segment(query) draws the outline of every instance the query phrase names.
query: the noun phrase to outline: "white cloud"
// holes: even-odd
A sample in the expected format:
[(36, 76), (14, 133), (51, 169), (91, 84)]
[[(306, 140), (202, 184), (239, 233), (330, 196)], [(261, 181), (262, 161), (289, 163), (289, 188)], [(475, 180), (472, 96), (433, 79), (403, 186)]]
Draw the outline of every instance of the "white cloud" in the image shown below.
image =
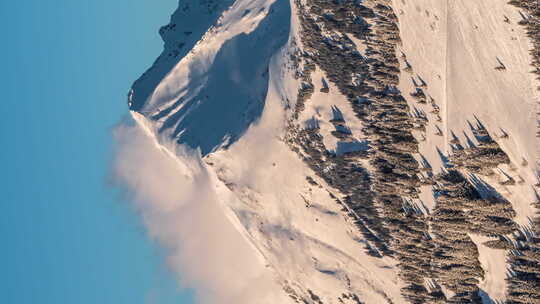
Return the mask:
[(213, 304), (271, 303), (272, 294), (281, 293), (280, 288), (274, 281), (271, 274), (264, 266), (264, 262), (260, 260), (253, 249), (225, 216), (219, 200), (226, 199), (227, 195), (217, 195), (215, 182), (202, 161), (199, 153), (171, 143), (165, 144), (169, 153), (145, 132), (136, 124), (123, 123), (114, 129), (115, 149), (115, 158), (113, 164), (113, 173), (115, 181), (123, 187), (141, 215), (151, 237), (157, 240), (164, 249), (167, 257), (167, 263), (176, 274), (182, 286), (195, 289), (198, 303)]

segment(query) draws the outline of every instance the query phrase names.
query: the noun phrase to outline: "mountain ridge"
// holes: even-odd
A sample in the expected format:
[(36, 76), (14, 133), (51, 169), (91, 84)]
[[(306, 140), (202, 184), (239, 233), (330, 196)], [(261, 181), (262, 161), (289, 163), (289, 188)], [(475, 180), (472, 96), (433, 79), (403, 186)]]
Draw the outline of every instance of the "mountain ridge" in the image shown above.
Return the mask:
[[(538, 171), (535, 109), (539, 99), (536, 77), (528, 71), (535, 62), (534, 51), (529, 51), (539, 9), (525, 1), (510, 3), (423, 1), (418, 2), (379, 0), (351, 1), (303, 1), (239, 0), (220, 6), (210, 1), (182, 1), (170, 24), (160, 30), (166, 47), (154, 65), (164, 60), (167, 73), (154, 67), (134, 84), (128, 103), (139, 123), (149, 126), (150, 133), (199, 149), (207, 167), (235, 198), (222, 205), (236, 217), (238, 229), (266, 260), (286, 295), (295, 303), (489, 303), (496, 300), (522, 304), (523, 291), (512, 291), (520, 275), (506, 277), (506, 256), (513, 250), (530, 248), (511, 245), (532, 242), (522, 233), (528, 229), (537, 209), (529, 204), (537, 198)], [(175, 16), (186, 7), (197, 6), (212, 17), (201, 20), (201, 31), (176, 30)], [(178, 36), (202, 37), (171, 59), (162, 59)], [(519, 18), (527, 20), (530, 28), (525, 31)], [(520, 11), (513, 6), (518, 2), (523, 4)], [(539, 294), (540, 290), (529, 293), (529, 298)]]

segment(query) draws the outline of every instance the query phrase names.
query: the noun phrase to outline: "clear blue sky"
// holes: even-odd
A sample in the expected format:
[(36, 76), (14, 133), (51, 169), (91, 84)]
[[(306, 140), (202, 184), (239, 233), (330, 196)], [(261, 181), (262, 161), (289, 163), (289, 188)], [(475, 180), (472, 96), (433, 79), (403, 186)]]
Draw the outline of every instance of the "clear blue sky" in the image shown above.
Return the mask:
[(162, 44), (157, 32), (177, 6), (177, 0), (22, 0), (18, 1), (0, 1), (1, 66), (0, 81), (2, 97), (0, 101), (0, 152), (1, 176), (0, 235), (2, 242), (0, 249), (0, 304), (138, 304), (192, 303), (187, 293), (178, 290), (172, 274), (167, 271), (156, 245), (148, 238), (138, 216), (107, 184), (108, 165), (111, 158), (111, 127), (127, 113), (126, 94), (131, 84), (153, 61), (160, 52)]

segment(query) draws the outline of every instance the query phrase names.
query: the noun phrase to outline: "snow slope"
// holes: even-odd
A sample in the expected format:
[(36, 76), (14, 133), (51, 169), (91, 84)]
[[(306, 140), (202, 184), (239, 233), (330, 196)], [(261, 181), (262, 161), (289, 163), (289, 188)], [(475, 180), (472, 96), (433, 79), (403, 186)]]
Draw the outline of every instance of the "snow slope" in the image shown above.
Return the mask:
[[(286, 56), (275, 56), (270, 69), (271, 80), (264, 113), (259, 123), (253, 125), (239, 141), (226, 150), (222, 150), (207, 156), (206, 160), (215, 170), (222, 181), (239, 196), (241, 203), (232, 207), (255, 244), (278, 274), (281, 281), (292, 295), (315, 294), (325, 303), (338, 303), (338, 297), (345, 303), (350, 303), (342, 295), (354, 294), (367, 303), (402, 302), (399, 293), (399, 283), (396, 278), (394, 263), (391, 259), (377, 259), (365, 253), (362, 238), (350, 221), (342, 214), (340, 206), (328, 195), (329, 186), (314, 175), (311, 171), (289, 148), (281, 138), (285, 127), (283, 118), (286, 114), (282, 106), (283, 97), (287, 94), (274, 84), (284, 82), (281, 72), (284, 66), (280, 60)], [(307, 176), (313, 178), (318, 185), (308, 183)]]
[[(346, 195), (326, 183), (285, 141), (290, 124), (296, 123), (303, 129), (316, 129), (330, 157), (341, 157), (348, 152), (370, 150), (372, 141), (349, 99), (318, 65), (310, 74), (311, 84), (305, 83), (299, 75), (304, 67), (294, 59), (305, 55), (301, 42), (302, 28), (298, 5), (315, 1), (262, 0), (198, 1), (182, 1), (170, 24), (160, 29), (166, 48), (149, 71), (136, 81), (129, 95), (128, 103), (137, 122), (160, 142), (168, 138), (180, 144), (199, 149), (216, 189), (222, 212), (271, 271), (282, 292), (280, 303), (407, 303), (400, 290), (404, 287), (397, 258), (387, 255), (376, 257), (365, 252), (370, 243), (359, 230), (345, 205)], [(510, 157), (511, 165), (501, 165), (495, 175), (481, 178), (510, 202), (517, 215), (513, 221), (526, 228), (536, 211), (531, 205), (535, 198), (534, 186), (539, 172), (536, 107), (540, 97), (534, 76), (529, 73), (531, 58), (528, 52), (531, 45), (518, 22), (521, 16), (518, 10), (504, 1), (470, 0), (371, 0), (366, 2), (391, 5), (399, 21), (401, 65), (411, 64), (412, 72), (400, 71), (399, 88), (414, 115), (426, 115), (426, 133), (414, 132), (420, 150), (413, 157), (436, 173), (441, 172), (452, 151), (450, 144), (455, 137), (466, 146), (478, 144), (471, 129), (481, 123)], [(480, 253), (478, 260), (486, 273), (479, 285), (485, 302), (504, 300), (506, 291), (506, 250), (488, 248), (482, 243), (491, 238), (470, 234)], [(416, 203), (427, 215), (436, 205), (432, 185), (421, 185)], [(307, 86), (313, 89), (297, 119), (292, 118), (299, 91)], [(421, 86), (431, 102), (418, 104), (408, 95)], [(361, 56), (370, 56), (364, 41), (346, 34)], [(341, 139), (332, 134), (338, 128), (351, 135)], [(373, 169), (370, 162), (363, 160), (358, 163), (369, 171)], [(165, 148), (173, 158), (182, 161), (172, 148)], [(514, 185), (500, 185), (509, 177), (517, 181)], [(314, 18), (331, 18), (323, 14)], [(504, 64), (505, 70), (494, 69)]]
[[(536, 200), (533, 185), (537, 183), (539, 141), (535, 136), (537, 128), (537, 104), (540, 100), (540, 92), (536, 89), (538, 82), (530, 71), (532, 59), (529, 53), (531, 44), (522, 27), (516, 23), (523, 18), (519, 10), (503, 1), (449, 1), (397, 0), (393, 2), (399, 14), (400, 26), (403, 43), (402, 49), (414, 69), (414, 76), (420, 76), (428, 85), (427, 90), (441, 109), (442, 122), (435, 123), (432, 114), (428, 132), (434, 134), (438, 126), (443, 132), (443, 136), (429, 136), (421, 147), (421, 153), (437, 172), (443, 166), (442, 161), (435, 148), (439, 148), (446, 155), (451, 154), (450, 143), (453, 132), (462, 142), (475, 141), (470, 125), (476, 126), (479, 120), (495, 138), (512, 161), (512, 166), (501, 166), (499, 175), (487, 181), (511, 202), (517, 214), (515, 221), (524, 227), (528, 226), (536, 211), (530, 204)], [(480, 249), (480, 259), (487, 273), (481, 288), (494, 300), (505, 300), (506, 256), (504, 250), (490, 249), (475, 241)], [(521, 182), (511, 186), (502, 186), (498, 183), (505, 179), (502, 172)], [(413, 90), (407, 78), (401, 86), (405, 92)], [(507, 69), (501, 72), (494, 68), (500, 65), (499, 59)], [(424, 196), (430, 201), (429, 188)], [(509, 134), (509, 138), (500, 138), (505, 133)], [(472, 236), (474, 241), (481, 236)], [(523, 159), (528, 163), (523, 165)], [(433, 200), (428, 204), (433, 206)]]
[[(428, 133), (435, 134), (435, 124), (444, 131), (442, 137), (431, 136), (422, 149), (422, 153), (435, 169), (443, 167), (441, 160), (433, 146), (448, 154), (452, 131), (463, 142), (467, 142), (467, 137), (475, 142), (469, 123), (476, 125), (477, 119), (495, 136), (502, 135), (502, 131), (512, 135), (505, 139), (496, 139), (517, 167), (515, 174), (527, 179), (523, 187), (529, 187), (537, 182), (536, 173), (539, 169), (537, 159), (539, 144), (535, 137), (537, 125), (536, 108), (540, 93), (536, 88), (534, 74), (528, 73), (532, 59), (528, 52), (531, 47), (522, 27), (517, 24), (521, 17), (518, 10), (502, 1), (395, 1), (400, 23), (400, 28), (403, 41), (402, 50), (414, 68), (413, 77), (421, 77), (428, 85), (427, 90), (441, 109), (442, 123), (432, 124)], [(526, 218), (534, 215), (532, 209), (522, 208), (535, 199), (530, 190), (522, 187), (517, 193), (527, 193), (516, 206), (521, 224), (527, 224)], [(412, 83), (407, 78), (403, 78), (402, 88), (403, 92), (412, 92)], [(497, 57), (508, 67), (506, 71), (494, 70), (498, 66)], [(525, 168), (520, 165), (524, 159), (529, 162)], [(509, 24), (504, 22), (504, 15), (511, 19)]]
[[(201, 24), (206, 27), (205, 32), (186, 54), (177, 53), (174, 57), (180, 59), (172, 68), (161, 56), (149, 73), (136, 82), (130, 95), (130, 107), (151, 119), (159, 126), (160, 132), (167, 132), (172, 137), (195, 148), (200, 147), (204, 155), (226, 141), (231, 143), (240, 136), (250, 124), (261, 115), (268, 84), (268, 63), (271, 56), (286, 42), (289, 30), (290, 8), (287, 1), (260, 1), (237, 1), (228, 8), (221, 1), (215, 10), (224, 9), (219, 16), (214, 13), (210, 15), (191, 10), (174, 14), (170, 24), (166, 28), (174, 27), (179, 32), (185, 28), (179, 29), (188, 21), (190, 25), (186, 28), (197, 27), (188, 37), (197, 36)], [(166, 46), (172, 44), (177, 36), (164, 36)], [(195, 3), (188, 7), (199, 7), (196, 1), (190, 1)], [(187, 48), (185, 43), (181, 50)], [(156, 78), (161, 81), (156, 84)], [(147, 95), (148, 90), (153, 91)], [(177, 33), (182, 36), (187, 34)], [(199, 16), (203, 17), (201, 22)]]

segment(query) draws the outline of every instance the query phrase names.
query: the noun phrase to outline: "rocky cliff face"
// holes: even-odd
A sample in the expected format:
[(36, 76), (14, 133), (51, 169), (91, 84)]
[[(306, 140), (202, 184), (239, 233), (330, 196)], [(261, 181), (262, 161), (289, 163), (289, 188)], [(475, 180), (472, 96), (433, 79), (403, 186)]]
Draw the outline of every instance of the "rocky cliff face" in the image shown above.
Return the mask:
[(263, 258), (292, 303), (540, 303), (537, 239), (538, 171), (537, 107), (540, 95), (538, 90), (540, 5), (534, 1), (358, 0), (238, 0), (234, 1), (182, 0), (170, 23), (159, 30), (166, 47), (152, 67), (133, 86), (128, 101), (130, 109), (155, 136), (199, 149), (208, 169), (229, 192), (221, 207), (235, 215), (239, 230)]

